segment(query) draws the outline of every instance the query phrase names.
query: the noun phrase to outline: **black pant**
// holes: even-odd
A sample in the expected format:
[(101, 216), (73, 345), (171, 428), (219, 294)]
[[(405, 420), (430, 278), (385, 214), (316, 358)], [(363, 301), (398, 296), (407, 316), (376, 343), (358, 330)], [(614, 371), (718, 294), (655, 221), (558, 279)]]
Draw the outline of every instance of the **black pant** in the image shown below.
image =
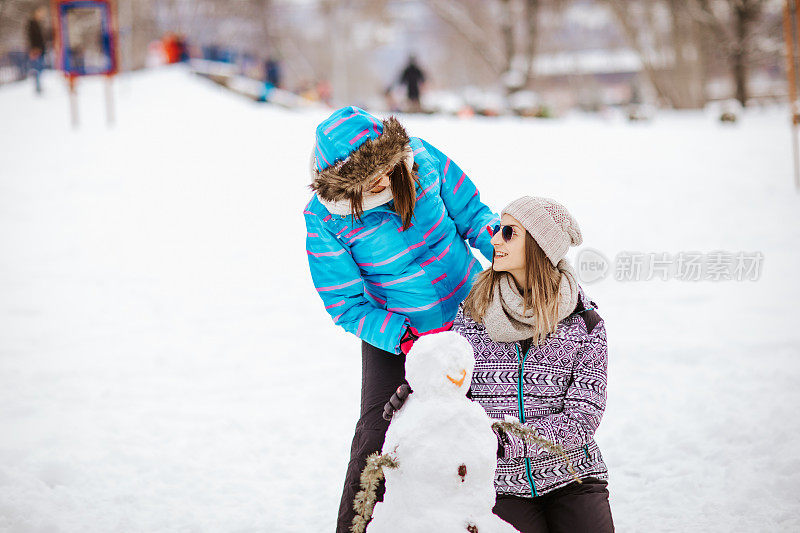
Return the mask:
[[(368, 455), (382, 448), (389, 423), (382, 418), (384, 406), (398, 387), (405, 380), (405, 355), (398, 355), (382, 350), (362, 341), (362, 383), (360, 417), (356, 426), (339, 511), (336, 533), (349, 533), (355, 513), (353, 506), (353, 500), (360, 489), (359, 482)], [(382, 501), (384, 487), (382, 482), (378, 490), (378, 501)]]
[(582, 480), (582, 484), (575, 482), (535, 498), (525, 498), (498, 494), (493, 512), (523, 533), (614, 533), (614, 527), (608, 498), (607, 481), (589, 477)]

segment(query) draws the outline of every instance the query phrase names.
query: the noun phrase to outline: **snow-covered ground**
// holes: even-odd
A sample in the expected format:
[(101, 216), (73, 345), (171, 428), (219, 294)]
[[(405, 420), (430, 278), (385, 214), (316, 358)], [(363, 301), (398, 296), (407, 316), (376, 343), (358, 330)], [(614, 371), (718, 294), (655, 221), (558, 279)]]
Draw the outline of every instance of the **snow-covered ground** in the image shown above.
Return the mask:
[[(307, 168), (314, 127), (325, 111), (291, 112), (249, 102), (176, 68), (134, 74), (116, 83), (117, 127), (105, 128), (101, 84), (92, 80), (80, 83), (82, 129), (71, 132), (63, 80), (47, 75), (43, 98), (35, 98), (30, 84), (0, 87), (0, 530), (16, 532), (249, 532), (332, 531), (359, 401), (360, 353), (358, 340), (333, 326), (311, 284), (304, 251), (303, 207), (309, 196)], [(800, 195), (793, 190), (786, 110), (750, 110), (731, 128), (705, 113), (663, 113), (649, 124), (628, 124), (620, 118), (575, 116), (553, 121), (405, 117), (408, 130), (431, 141), (466, 169), (495, 210), (522, 193), (549, 196), (565, 203), (581, 223), (586, 246), (612, 259), (618, 252), (762, 251), (763, 271), (759, 281), (617, 281), (612, 277), (585, 287), (606, 320), (610, 351), (608, 407), (596, 437), (610, 470), (611, 505), (618, 532), (800, 531), (800, 501), (792, 479), (800, 470), (800, 385), (800, 281)]]

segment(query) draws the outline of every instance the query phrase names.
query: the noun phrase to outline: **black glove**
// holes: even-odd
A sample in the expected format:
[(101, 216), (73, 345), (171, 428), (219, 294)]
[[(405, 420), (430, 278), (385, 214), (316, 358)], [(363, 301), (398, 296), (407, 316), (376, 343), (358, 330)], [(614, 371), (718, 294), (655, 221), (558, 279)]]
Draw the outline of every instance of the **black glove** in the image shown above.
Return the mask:
[(415, 341), (419, 339), (419, 335), (416, 333), (414, 328), (409, 326), (406, 329), (400, 341), (400, 346), (401, 352), (406, 356), (413, 345)]
[(384, 408), (383, 418), (388, 421), (391, 420), (395, 412), (401, 408), (412, 391), (408, 383), (403, 383), (398, 388), (385, 405)]

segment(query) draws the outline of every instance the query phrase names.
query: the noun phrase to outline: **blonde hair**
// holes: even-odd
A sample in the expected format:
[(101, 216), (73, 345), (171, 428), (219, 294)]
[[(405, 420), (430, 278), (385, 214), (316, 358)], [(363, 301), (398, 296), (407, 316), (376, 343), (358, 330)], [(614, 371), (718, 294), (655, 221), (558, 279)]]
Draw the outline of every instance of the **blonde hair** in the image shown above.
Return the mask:
[[(525, 285), (522, 289), (524, 306), (523, 312), (527, 314), (528, 309), (532, 309), (535, 320), (533, 339), (533, 344), (541, 344), (548, 334), (556, 330), (558, 322), (559, 288), (562, 274), (547, 257), (530, 233), (526, 232), (524, 245), (525, 263)], [(479, 274), (464, 302), (464, 310), (476, 322), (481, 322), (494, 295), (494, 289), (501, 276), (511, 274), (496, 271), (490, 267)]]

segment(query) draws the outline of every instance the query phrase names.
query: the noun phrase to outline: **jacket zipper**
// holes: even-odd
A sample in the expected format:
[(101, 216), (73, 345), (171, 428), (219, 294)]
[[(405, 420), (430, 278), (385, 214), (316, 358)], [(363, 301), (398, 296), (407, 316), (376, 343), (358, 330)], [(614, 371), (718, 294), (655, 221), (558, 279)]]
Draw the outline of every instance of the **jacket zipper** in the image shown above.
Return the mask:
[[(523, 397), (522, 384), (525, 358), (521, 355), (519, 342), (515, 342), (515, 346), (518, 359), (518, 400), (519, 418), (521, 423), (525, 422)], [(532, 478), (530, 459), (526, 456), (524, 459), (527, 478), (531, 489), (532, 496), (534, 497), (538, 496), (534, 482)]]

